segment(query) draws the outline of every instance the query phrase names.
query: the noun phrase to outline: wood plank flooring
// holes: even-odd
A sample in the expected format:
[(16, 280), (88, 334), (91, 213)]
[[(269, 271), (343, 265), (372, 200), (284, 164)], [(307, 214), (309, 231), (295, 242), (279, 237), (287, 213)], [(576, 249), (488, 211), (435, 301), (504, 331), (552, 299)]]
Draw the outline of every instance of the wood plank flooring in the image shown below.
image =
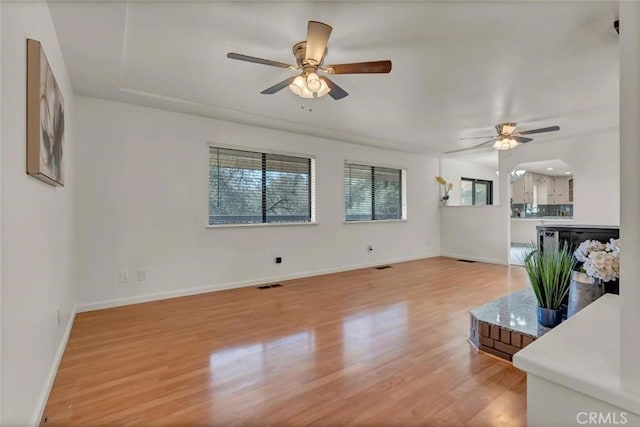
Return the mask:
[(525, 287), (527, 282), (522, 268), (476, 263), (467, 263), (447, 258), (435, 258), (396, 264), (388, 270), (366, 269), (283, 282), (281, 287), (261, 290), (251, 287), (78, 314), (46, 408), (47, 426), (153, 425), (325, 425), (524, 426), (526, 422), (526, 376), (508, 363), (479, 353), (468, 343), (469, 309)]

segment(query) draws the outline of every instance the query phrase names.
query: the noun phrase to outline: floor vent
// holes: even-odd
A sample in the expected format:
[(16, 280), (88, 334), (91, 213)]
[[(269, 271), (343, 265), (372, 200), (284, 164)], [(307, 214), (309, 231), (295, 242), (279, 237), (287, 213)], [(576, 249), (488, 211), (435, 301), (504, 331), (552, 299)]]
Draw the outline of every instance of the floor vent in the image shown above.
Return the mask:
[(282, 287), (284, 286), (280, 284), (275, 284), (273, 285), (267, 285), (257, 286), (256, 289), (262, 290), (266, 289)]
[(458, 261), (461, 262), (472, 263), (476, 263), (476, 261), (470, 260), (459, 259)]
[(386, 265), (385, 266), (381, 266), (375, 267), (374, 268), (378, 270), (382, 270), (392, 268), (392, 266)]

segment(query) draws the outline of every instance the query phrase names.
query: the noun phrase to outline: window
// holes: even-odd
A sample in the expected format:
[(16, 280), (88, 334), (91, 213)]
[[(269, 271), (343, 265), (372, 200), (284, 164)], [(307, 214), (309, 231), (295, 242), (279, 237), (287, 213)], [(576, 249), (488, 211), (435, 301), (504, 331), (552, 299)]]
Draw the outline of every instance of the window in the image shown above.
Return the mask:
[(462, 177), (461, 180), (461, 205), (492, 205), (492, 181), (478, 179), (466, 178)]
[(403, 171), (399, 169), (344, 163), (345, 221), (362, 221), (381, 220), (404, 219), (405, 215), (403, 208)]
[(314, 220), (312, 196), (314, 160), (309, 158), (222, 148), (209, 147), (209, 225), (272, 223), (297, 223), (310, 222)]

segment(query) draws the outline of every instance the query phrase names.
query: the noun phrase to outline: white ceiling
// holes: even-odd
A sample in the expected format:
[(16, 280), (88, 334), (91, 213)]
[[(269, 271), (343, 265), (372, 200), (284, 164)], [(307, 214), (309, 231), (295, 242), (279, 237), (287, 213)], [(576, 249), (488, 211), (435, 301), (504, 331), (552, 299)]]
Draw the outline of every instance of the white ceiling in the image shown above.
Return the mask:
[(516, 170), (524, 170), (527, 172), (550, 176), (572, 176), (571, 169), (564, 161), (557, 159), (552, 160), (529, 162), (517, 165)]
[[(287, 131), (412, 152), (432, 154), (473, 145), (480, 141), (459, 141), (459, 137), (493, 135), (496, 122), (517, 121), (520, 130), (560, 124), (560, 133), (535, 135), (535, 139), (565, 139), (618, 126), (618, 39), (611, 25), (617, 14), (617, 2), (396, 2), (130, 2), (48, 2), (74, 88), (77, 93)], [(328, 97), (305, 101), (285, 89), (273, 95), (260, 95), (260, 91), (294, 74), (289, 70), (226, 59), (228, 51), (294, 64), (291, 45), (306, 38), (307, 20), (319, 20), (333, 26), (325, 64), (391, 59), (394, 67), (389, 75), (338, 75), (331, 78), (351, 95), (337, 102)]]
[(499, 160), (498, 151), (494, 149), (486, 149), (482, 150), (474, 150), (466, 151), (449, 155), (446, 158), (475, 164), (498, 170)]

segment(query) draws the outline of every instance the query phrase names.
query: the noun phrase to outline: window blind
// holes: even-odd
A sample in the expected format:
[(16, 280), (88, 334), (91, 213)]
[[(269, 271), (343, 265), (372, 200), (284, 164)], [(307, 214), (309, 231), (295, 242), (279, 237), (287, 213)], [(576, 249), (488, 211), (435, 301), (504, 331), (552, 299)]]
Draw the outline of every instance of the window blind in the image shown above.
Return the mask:
[(232, 224), (306, 222), (311, 222), (311, 178), (311, 159), (307, 158), (213, 147), (209, 147), (209, 225)]
[(375, 196), (374, 213), (374, 218), (379, 220), (390, 219), (401, 219), (402, 213), (402, 209), (401, 170), (378, 167), (373, 167), (374, 175), (374, 192)]
[(402, 219), (403, 212), (402, 207), (402, 170), (397, 169), (345, 163), (344, 170), (345, 214), (345, 221), (357, 221)]
[(354, 221), (373, 220), (373, 215), (372, 205), (373, 197), (373, 179), (370, 166), (351, 164), (345, 163), (344, 168), (345, 207), (345, 219), (348, 221)]

